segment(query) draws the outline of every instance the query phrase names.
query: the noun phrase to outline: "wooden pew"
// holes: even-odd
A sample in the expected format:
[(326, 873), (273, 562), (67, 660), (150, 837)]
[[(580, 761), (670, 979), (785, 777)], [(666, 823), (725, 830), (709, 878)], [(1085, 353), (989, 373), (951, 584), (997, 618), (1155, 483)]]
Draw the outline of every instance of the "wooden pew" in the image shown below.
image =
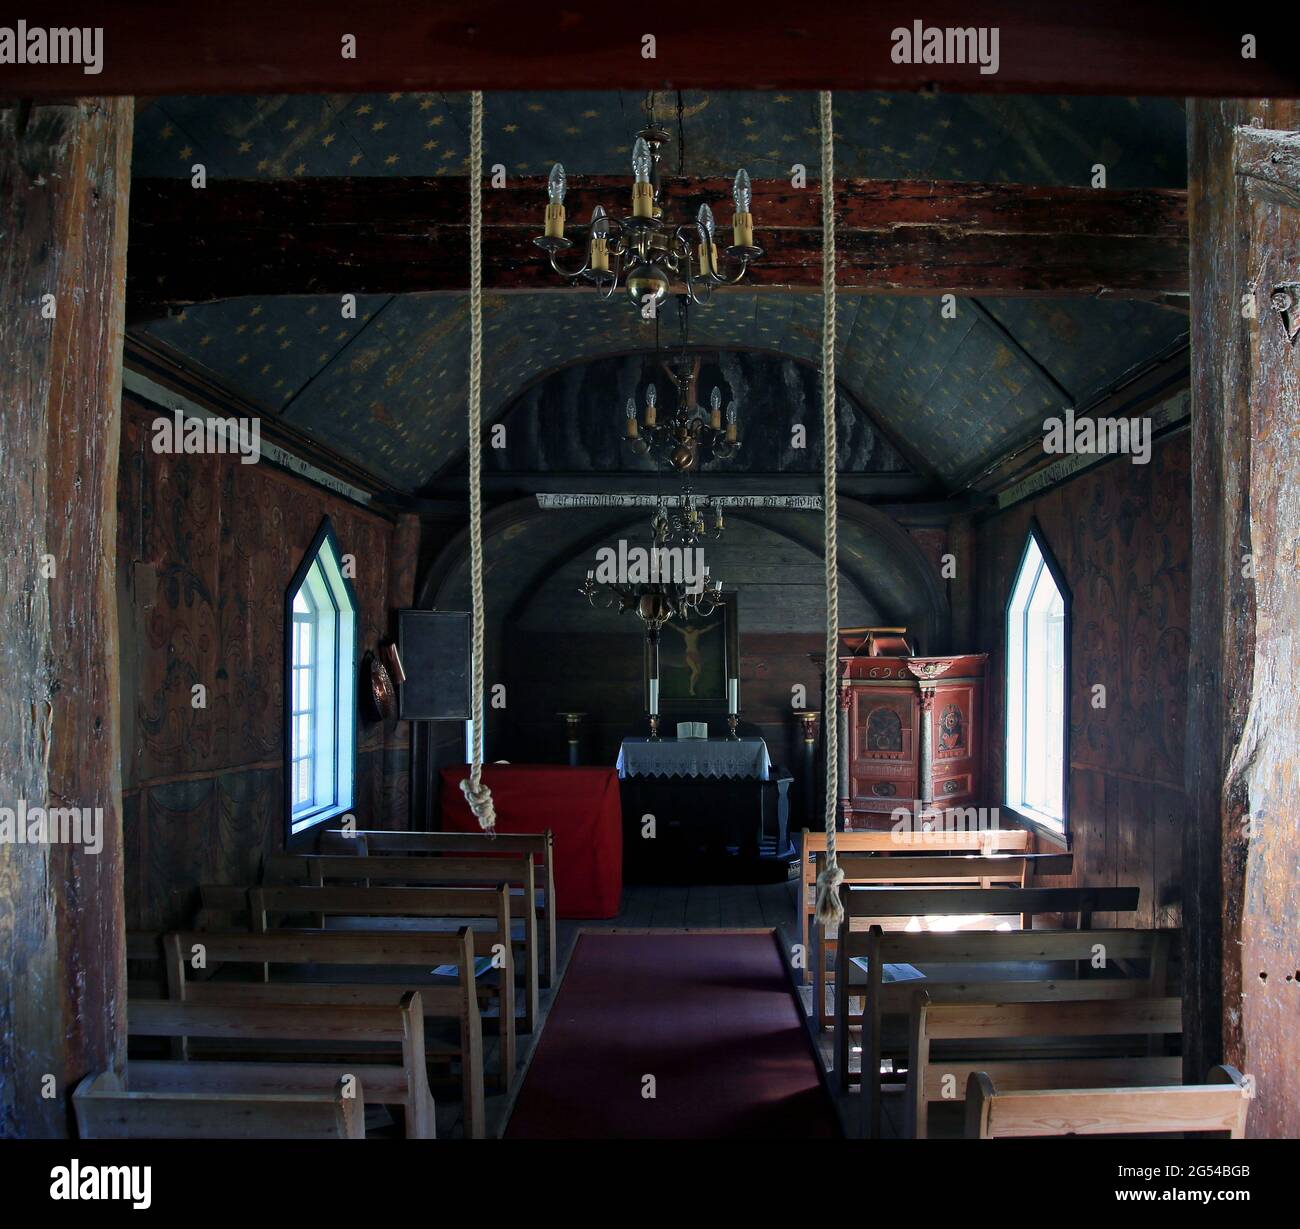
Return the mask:
[(1205, 1085), (1071, 1089), (1034, 1089), (1015, 1092), (999, 1091), (987, 1072), (970, 1072), (966, 1094), (966, 1138), (981, 1139), (1044, 1137), (1050, 1136), (1191, 1133), (1225, 1133), (1231, 1138), (1243, 1138), (1250, 1099), (1240, 1072), (1230, 1066), (1213, 1067)]
[[(885, 885), (963, 887), (1032, 886), (1038, 875), (1069, 875), (1073, 869), (1073, 854), (1034, 854), (898, 855), (886, 857), (865, 853), (848, 853), (837, 859), (847, 886)], [(820, 1031), (830, 1023), (831, 1010), (826, 1004), (827, 950), (834, 950), (835, 941), (826, 941), (822, 927), (812, 919), (816, 891), (803, 925), (812, 932), (813, 948), (808, 957), (814, 970), (814, 1003), (817, 1009), (817, 1026)], [(825, 865), (826, 852), (818, 852), (813, 859), (813, 874), (819, 877)], [(897, 919), (884, 929), (902, 929), (906, 924), (905, 919)], [(1032, 914), (1021, 918), (1021, 925), (1028, 929), (1032, 923)]]
[[(473, 857), (468, 858), (399, 856), (281, 855), (266, 859), (264, 880), (268, 885), (286, 883), (320, 886), (345, 884), (462, 887), (494, 887), (503, 882), (522, 892), (525, 901), (536, 900), (536, 873), (531, 855), (508, 855), (493, 858)], [(520, 951), (515, 965), (524, 972), (525, 1026), (530, 1032), (539, 1013), (539, 931), (535, 909), (524, 908), (519, 911), (523, 934), (513, 945)]]
[[(429, 1087), (421, 994), (408, 992), (390, 1006), (329, 1003), (288, 1003), (266, 1004), (201, 1002), (170, 1000), (129, 1000), (127, 1014), (128, 1036), (219, 1040), (274, 1044), (286, 1042), (321, 1044), (327, 1050), (348, 1052), (348, 1058), (338, 1061), (128, 1061), (127, 1084), (132, 1093), (179, 1095), (297, 1095), (329, 1087), (342, 1077), (357, 1077), (371, 1104), (403, 1106), (407, 1138), (432, 1139), (436, 1137), (434, 1103)], [(381, 1048), (354, 1058), (352, 1046), (382, 1047), (391, 1047), (386, 1055)]]
[[(250, 889), (248, 894), (252, 928), (257, 933), (272, 933), (271, 918), (276, 915), (308, 914), (319, 920), (318, 928), (323, 929), (326, 918), (347, 919), (349, 933), (390, 928), (367, 925), (379, 919), (491, 919), (492, 929), (471, 929), (476, 956), (487, 956), (499, 962), (495, 984), (474, 983), (479, 997), (497, 1001), (502, 1055), (498, 1072), (502, 1088), (508, 1088), (517, 1063), (515, 977), (508, 885), (500, 884), (495, 888), (445, 888), (396, 887), (272, 886)], [(536, 1024), (525, 1001), (524, 1031), (532, 1031)]]
[(361, 1084), (357, 1082), (349, 1086), (341, 1079), (332, 1090), (287, 1093), (124, 1090), (114, 1074), (104, 1073), (85, 1077), (72, 1094), (80, 1139), (364, 1139), (365, 1131)]
[[(392, 1004), (406, 991), (419, 990), (426, 1020), (454, 1020), (459, 1028), (459, 1044), (451, 1049), (425, 1043), (426, 1056), (458, 1057), (462, 1065), (461, 1084), (467, 1137), (485, 1137), (484, 1067), (481, 1022), (473, 976), (473, 937), (467, 926), (453, 935), (434, 932), (351, 933), (346, 931), (283, 931), (266, 934), (196, 931), (167, 934), (164, 947), (170, 997), (176, 1000), (223, 1003), (276, 1004), (283, 1003)], [(237, 981), (222, 979), (195, 980), (191, 975), (191, 951), (201, 944), (210, 969), (217, 964), (251, 965), (259, 974), (263, 965), (316, 965), (327, 977), (310, 981)], [(459, 971), (454, 983), (429, 981), (430, 970), (441, 964), (455, 964)], [(354, 970), (384, 969), (386, 981), (369, 981)]]
[[(1133, 911), (1138, 906), (1137, 888), (943, 888), (931, 889), (852, 887), (840, 890), (845, 912), (837, 940), (834, 1051), (833, 1063), (841, 1090), (849, 1089), (849, 1031), (855, 1020), (849, 1013), (849, 997), (862, 997), (862, 1071), (878, 1074), (882, 1055), (882, 1017), (886, 1011), (906, 1010), (896, 997), (887, 1006), (880, 974), (885, 963), (975, 963), (1092, 960), (1094, 942), (1107, 943), (1107, 960), (1147, 959), (1160, 962), (1156, 973), (1163, 989), (1168, 949), (1164, 944), (1126, 938), (1141, 931), (1036, 931), (888, 932), (888, 939), (877, 919), (935, 915), (1077, 913), (1085, 920), (1096, 910)], [(878, 1076), (863, 1082), (867, 1134), (876, 1139), (881, 1131), (881, 1108)], [(868, 973), (856, 978), (853, 957), (866, 957)], [(857, 984), (863, 986), (856, 996), (849, 993)]]
[[(957, 1102), (964, 1095), (971, 1073), (982, 1072), (1008, 1092), (1179, 1084), (1181, 1080), (1181, 1058), (1158, 1055), (1128, 1056), (1098, 1051), (1097, 1039), (1136, 1036), (1161, 1038), (1182, 1032), (1181, 1000), (1172, 997), (1101, 1000), (934, 1002), (925, 990), (915, 991), (910, 1029), (904, 1133), (908, 1138), (928, 1138), (928, 1106), (935, 1101)], [(975, 1043), (975, 1053), (967, 1044), (958, 1056), (933, 1058), (932, 1047), (935, 1041)], [(1037, 1042), (1027, 1055), (1016, 1054), (1008, 1042), (1030, 1038)]]
[[(980, 831), (946, 831), (941, 828), (933, 831), (851, 831), (836, 833), (837, 859), (841, 855), (870, 853), (886, 856), (959, 854), (1030, 853), (1034, 846), (1033, 834), (1026, 829), (1015, 828)], [(801, 971), (801, 983), (807, 983), (807, 965), (810, 959), (810, 922), (815, 906), (816, 882), (815, 855), (826, 852), (827, 844), (825, 831), (804, 829), (802, 833), (800, 857), (802, 874), (800, 902), (801, 932), (805, 967)]]
[(319, 853), (363, 855), (490, 855), (504, 853), (531, 853), (536, 864), (537, 916), (544, 931), (545, 958), (540, 968), (543, 986), (555, 986), (557, 975), (557, 918), (554, 873), (554, 838), (551, 830), (536, 834), (476, 833), (453, 832), (361, 830), (349, 833), (341, 829), (327, 829), (320, 838)]

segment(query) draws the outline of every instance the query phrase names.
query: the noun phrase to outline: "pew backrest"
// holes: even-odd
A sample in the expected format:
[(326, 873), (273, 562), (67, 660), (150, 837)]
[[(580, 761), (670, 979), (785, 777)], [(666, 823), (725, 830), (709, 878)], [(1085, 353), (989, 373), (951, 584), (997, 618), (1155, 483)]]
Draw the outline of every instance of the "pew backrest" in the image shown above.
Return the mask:
[(326, 829), (319, 840), (320, 853), (367, 855), (452, 855), (494, 857), (511, 853), (531, 855), (536, 862), (536, 886), (541, 895), (538, 916), (545, 935), (545, 961), (542, 972), (546, 986), (554, 985), (558, 976), (557, 917), (554, 866), (554, 836), (550, 828), (541, 833), (398, 832), (379, 830), (357, 830), (350, 834), (341, 829)]
[(73, 1105), (81, 1139), (361, 1139), (365, 1137), (363, 1091), (360, 1081), (341, 1081), (330, 1091), (279, 1094), (243, 1093), (127, 1091), (110, 1073), (87, 1076), (73, 1093)]
[(1225, 1133), (1232, 1138), (1243, 1138), (1250, 1099), (1242, 1075), (1234, 1067), (1214, 1067), (1205, 1085), (999, 1091), (993, 1078), (986, 1071), (974, 1071), (969, 1074), (966, 1092), (966, 1137), (982, 1139), (1058, 1136), (1188, 1133)]
[[(424, 1032), (424, 1014), (420, 992), (413, 990), (386, 1004), (198, 1002), (172, 999), (128, 1001), (127, 1018), (128, 1036), (190, 1040), (199, 1039), (270, 1046), (286, 1043), (318, 1043), (329, 1049), (349, 1051), (353, 1047), (389, 1047), (393, 1058), (386, 1058), (382, 1049), (364, 1054), (358, 1069), (372, 1078), (368, 1086), (381, 1101), (400, 1100), (407, 1110), (407, 1128), (410, 1138), (434, 1138), (435, 1130), (433, 1101), (429, 1091)], [(206, 1077), (227, 1075), (221, 1069), (228, 1066), (230, 1078), (250, 1075), (271, 1080), (298, 1074), (281, 1062), (256, 1063), (252, 1072), (224, 1063), (168, 1063), (147, 1065), (155, 1077), (160, 1073), (183, 1082), (186, 1068), (204, 1068)], [(220, 1089), (209, 1086), (201, 1091), (214, 1092)], [(350, 1069), (340, 1075), (356, 1075)]]
[[(474, 943), (472, 929), (462, 925), (455, 934), (436, 932), (371, 932), (284, 930), (267, 933), (194, 931), (169, 933), (163, 941), (170, 999), (198, 999), (205, 1002), (284, 1003), (301, 995), (303, 1002), (374, 1002), (376, 994), (419, 989), (426, 1018), (454, 1019), (458, 1024), (467, 1135), (481, 1139), (485, 1126), (482, 1029), (474, 975)], [(323, 981), (275, 983), (192, 981), (189, 976), (197, 951), (210, 970), (218, 964), (248, 964), (263, 970), (274, 965), (316, 966), (317, 971), (338, 968), (342, 971)], [(383, 987), (359, 981), (346, 970), (358, 967), (391, 967), (394, 986)], [(427, 976), (440, 965), (456, 965), (456, 982), (430, 983)]]
[[(1181, 1000), (1171, 997), (1098, 1000), (935, 1002), (926, 990), (915, 991), (908, 1045), (905, 1132), (910, 1138), (927, 1138), (929, 1104), (938, 1101), (957, 1102), (965, 1095), (971, 1073), (981, 1070), (1009, 1092), (1034, 1089), (1169, 1085), (1181, 1080), (1181, 1059), (1157, 1054), (1117, 1055), (1095, 1045), (1100, 1039), (1168, 1037), (1182, 1034)], [(932, 1059), (934, 1042), (961, 1043), (960, 1052)]]
[[(1031, 999), (1162, 997), (1168, 993), (1168, 961), (1176, 932), (1125, 929), (926, 932), (885, 931), (875, 924), (866, 932), (844, 932), (837, 950), (833, 1062), (841, 1089), (849, 1089), (850, 1028), (861, 1025), (862, 1072), (879, 1071), (882, 1054), (882, 1025), (884, 1016), (910, 1013), (916, 982), (884, 983), (882, 970), (891, 963), (946, 970), (946, 978), (959, 977), (963, 966), (999, 965), (999, 980), (928, 980), (924, 987), (934, 1002), (987, 1001), (991, 997)], [(883, 1124), (879, 1083), (864, 1078), (859, 1088), (864, 1099), (865, 1128), (870, 1138), (878, 1138)], [(1050, 977), (1043, 981), (1043, 966), (1083, 967), (1091, 974), (1126, 973), (1124, 977), (1100, 976), (1090, 979)], [(853, 957), (865, 959), (866, 973), (855, 979)], [(862, 1015), (851, 1014), (850, 998), (862, 998)], [(1145, 976), (1132, 974), (1139, 963), (1145, 966)]]
[(1138, 908), (1140, 893), (1138, 887), (994, 888), (924, 888), (861, 886), (850, 885), (840, 890), (845, 916), (844, 930), (854, 930), (852, 923), (867, 918), (985, 915), (1079, 914), (1081, 929), (1088, 929), (1093, 912), (1132, 912)]
[[(997, 853), (1029, 853), (1034, 847), (1034, 836), (1026, 829), (1015, 828), (968, 831), (949, 831), (942, 828), (937, 830), (840, 832), (836, 834), (837, 857), (868, 853), (892, 857), (974, 853), (989, 855)], [(806, 829), (802, 831), (800, 921), (803, 953), (810, 953), (810, 920), (817, 876), (816, 855), (825, 853), (827, 848), (826, 832)], [(802, 979), (807, 977), (806, 956)]]
[[(274, 933), (271, 920), (277, 915), (310, 915), (315, 926), (324, 927), (326, 917), (347, 918), (350, 924), (348, 933), (363, 933), (368, 920), (399, 918), (446, 921), (468, 918), (493, 922), (491, 929), (470, 928), (476, 954), (492, 959), (500, 977), (483, 991), (499, 1000), (502, 1043), (502, 1072), (512, 1074), (516, 1063), (515, 979), (510, 890), (504, 883), (491, 888), (309, 886), (289, 885), (265, 886), (248, 891), (253, 929), (259, 933)], [(537, 953), (528, 943), (529, 930), (526, 925), (523, 952), (525, 979), (524, 1029), (532, 1031), (539, 1014)], [(383, 922), (376, 922), (374, 930), (384, 932)]]

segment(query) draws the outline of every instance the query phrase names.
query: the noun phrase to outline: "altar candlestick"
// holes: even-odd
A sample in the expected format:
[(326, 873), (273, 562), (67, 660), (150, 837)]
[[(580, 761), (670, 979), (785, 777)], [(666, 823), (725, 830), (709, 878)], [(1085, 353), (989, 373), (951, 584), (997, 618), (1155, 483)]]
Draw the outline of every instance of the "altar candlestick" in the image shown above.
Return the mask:
[(732, 678), (728, 680), (728, 711), (732, 714), (738, 713), (738, 678)]
[(659, 680), (656, 678), (652, 678), (649, 685), (650, 695), (650, 715), (657, 715), (659, 711)]

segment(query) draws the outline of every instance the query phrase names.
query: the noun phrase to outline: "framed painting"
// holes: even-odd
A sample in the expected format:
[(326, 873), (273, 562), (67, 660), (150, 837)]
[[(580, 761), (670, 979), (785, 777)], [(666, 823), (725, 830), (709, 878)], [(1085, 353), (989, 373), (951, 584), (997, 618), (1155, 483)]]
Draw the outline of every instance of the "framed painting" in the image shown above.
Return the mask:
[[(658, 668), (660, 710), (727, 709), (727, 679), (739, 676), (737, 594), (725, 594), (722, 602), (710, 615), (693, 617), (684, 621), (669, 620), (659, 633)], [(646, 707), (649, 703), (649, 682), (654, 662), (648, 642), (645, 655)]]

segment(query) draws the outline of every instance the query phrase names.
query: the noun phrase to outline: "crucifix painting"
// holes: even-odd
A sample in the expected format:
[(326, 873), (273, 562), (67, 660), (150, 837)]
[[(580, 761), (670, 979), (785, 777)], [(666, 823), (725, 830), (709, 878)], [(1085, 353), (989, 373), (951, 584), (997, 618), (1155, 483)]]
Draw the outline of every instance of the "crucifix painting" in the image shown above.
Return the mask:
[(736, 660), (735, 595), (728, 595), (728, 599), (709, 615), (668, 621), (660, 631), (658, 658), (660, 702), (680, 708), (725, 706), (727, 698), (727, 680), (734, 673)]

